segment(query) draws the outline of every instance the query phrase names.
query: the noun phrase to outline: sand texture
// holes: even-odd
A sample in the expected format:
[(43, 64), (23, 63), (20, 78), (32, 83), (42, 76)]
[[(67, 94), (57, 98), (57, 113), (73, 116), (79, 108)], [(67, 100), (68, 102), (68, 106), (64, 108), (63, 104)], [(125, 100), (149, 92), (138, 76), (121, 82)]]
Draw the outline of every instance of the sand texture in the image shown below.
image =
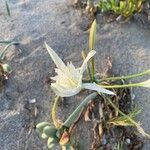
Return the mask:
[[(72, 61), (77, 66), (81, 65), (82, 59), (79, 55), (82, 49), (88, 47), (88, 33), (83, 30), (84, 24), (83, 24), (80, 11), (71, 8), (69, 0), (8, 0), (11, 12), (11, 17), (7, 16), (4, 2), (0, 2), (0, 40), (13, 40), (22, 43), (16, 47), (12, 46), (10, 51), (7, 55), (7, 59), (13, 67), (13, 71), (5, 87), (0, 94), (0, 150), (46, 150), (47, 148), (44, 142), (38, 136), (38, 135), (33, 128), (30, 132), (32, 125), (45, 120), (50, 121), (50, 105), (54, 98), (54, 94), (45, 82), (48, 75), (54, 75), (54, 70), (55, 66), (48, 54), (44, 46), (44, 41), (46, 41), (59, 55), (65, 62)], [(97, 51), (96, 59), (97, 63), (97, 71), (101, 73), (105, 72), (107, 68), (107, 63), (106, 59), (109, 55), (112, 60), (114, 74), (121, 75), (125, 75), (143, 71), (150, 68), (150, 31), (145, 29), (133, 22), (125, 24), (111, 23), (112, 24), (105, 23), (98, 17), (97, 37), (95, 50)], [(150, 133), (150, 94), (149, 89), (140, 88), (135, 88), (134, 91), (135, 97), (134, 101), (142, 110), (142, 112), (138, 118), (147, 132)], [(59, 115), (63, 119), (67, 117), (76, 106), (81, 98), (77, 96), (67, 100), (65, 107), (60, 106)], [(81, 132), (86, 150), (89, 148), (90, 133), (88, 133), (86, 127), (81, 125), (79, 128)], [(27, 104), (28, 101), (35, 98), (36, 100), (36, 104), (38, 108), (38, 113), (37, 118), (33, 119), (31, 113), (29, 106)], [(150, 141), (146, 141), (143, 150), (150, 150)], [(142, 81), (149, 77), (145, 77), (134, 80), (135, 81)], [(4, 48), (4, 45), (0, 44), (0, 49)]]

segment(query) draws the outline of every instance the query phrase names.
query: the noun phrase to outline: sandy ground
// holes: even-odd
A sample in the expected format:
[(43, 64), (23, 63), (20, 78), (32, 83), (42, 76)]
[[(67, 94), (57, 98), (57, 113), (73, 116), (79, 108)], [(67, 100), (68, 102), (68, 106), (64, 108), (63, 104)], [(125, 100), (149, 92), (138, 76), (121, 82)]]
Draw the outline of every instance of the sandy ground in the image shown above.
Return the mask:
[[(45, 79), (50, 72), (51, 76), (54, 71), (54, 65), (43, 45), (45, 40), (53, 49), (55, 49), (60, 56), (65, 61), (72, 61), (76, 66), (80, 65), (82, 60), (79, 55), (82, 49), (87, 47), (88, 34), (82, 30), (80, 11), (74, 10), (67, 2), (70, 0), (26, 0), (26, 5), (23, 0), (9, 0), (9, 3), (11, 11), (11, 17), (7, 17), (4, 3), (0, 3), (0, 40), (8, 40), (10, 39), (21, 42), (20, 46), (11, 48), (13, 49), (8, 53), (7, 58), (10, 62), (14, 70), (4, 90), (0, 94), (0, 150), (45, 150), (47, 149), (42, 140), (38, 138), (37, 134), (34, 130), (29, 135), (30, 127), (33, 123), (29, 110), (25, 107), (27, 102), (32, 99), (35, 98), (37, 102), (38, 111), (38, 115), (35, 121), (37, 123), (45, 120), (49, 120), (50, 105), (53, 99), (54, 95), (45, 83)], [(120, 75), (125, 75), (142, 71), (148, 69), (150, 65), (150, 44), (149, 40), (150, 36), (150, 31), (143, 28), (134, 23), (122, 24), (113, 23), (109, 24), (104, 23), (99, 19), (97, 35), (96, 48), (97, 53), (96, 58), (98, 64), (97, 69), (98, 72), (104, 73), (107, 65), (106, 60), (107, 56), (111, 56), (113, 64), (113, 73)], [(149, 112), (150, 105), (149, 96), (150, 98), (150, 93), (148, 89), (144, 89), (134, 88), (135, 99), (134, 102), (138, 104), (142, 110), (142, 112), (139, 119), (146, 131), (150, 133), (150, 110)], [(68, 113), (70, 113), (75, 107), (79, 101), (80, 97), (78, 96), (68, 100), (66, 107), (60, 107), (60, 113), (63, 114), (61, 118), (66, 118)], [(150, 142), (146, 141), (143, 149), (146, 150), (150, 149)], [(81, 132), (83, 139), (89, 139), (90, 135), (83, 132)], [(148, 77), (143, 78), (135, 81), (142, 81)], [(87, 130), (81, 125), (80, 130)], [(4, 46), (0, 46), (1, 49)], [(86, 145), (89, 145), (85, 142)]]

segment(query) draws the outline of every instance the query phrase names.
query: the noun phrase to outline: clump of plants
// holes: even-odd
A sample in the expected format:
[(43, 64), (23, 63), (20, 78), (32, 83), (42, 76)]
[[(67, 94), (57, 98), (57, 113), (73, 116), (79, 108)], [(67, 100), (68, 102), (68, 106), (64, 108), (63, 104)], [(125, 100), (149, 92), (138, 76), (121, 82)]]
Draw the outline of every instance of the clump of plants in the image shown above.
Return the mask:
[(143, 5), (144, 0), (99, 0), (99, 6), (98, 6), (101, 11), (106, 12), (111, 11), (118, 15), (120, 15), (127, 18), (130, 17), (132, 17), (134, 14), (135, 13), (141, 12), (142, 8), (142, 3)]
[(0, 81), (2, 82), (7, 79), (8, 79), (9, 74), (12, 72), (12, 69), (9, 63), (5, 60), (5, 56), (6, 54), (10, 49), (9, 48), (10, 46), (19, 44), (19, 43), (11, 41), (0, 41), (1, 44), (6, 44), (6, 46), (2, 51), (1, 49), (0, 56), (0, 76), (1, 80)]
[[(124, 22), (128, 21), (131, 17), (135, 18), (135, 16), (141, 16), (138, 14), (145, 12), (148, 6), (146, 6), (148, 2), (147, 2), (144, 0), (99, 0), (97, 3), (93, 0), (87, 0), (86, 7), (85, 5), (86, 11), (84, 12), (88, 12), (89, 17), (90, 15), (90, 19), (93, 18), (93, 21), (97, 13), (101, 12), (107, 14), (111, 14), (110, 17), (111, 20), (123, 21)], [(142, 21), (142, 18), (141, 19)]]
[[(135, 117), (139, 114), (140, 110), (136, 107), (132, 106), (131, 99), (131, 94), (130, 87), (143, 87), (150, 88), (150, 79), (146, 81), (137, 83), (128, 83), (127, 80), (133, 78), (146, 75), (150, 75), (150, 70), (144, 71), (144, 72), (127, 76), (115, 77), (108, 77), (98, 76), (95, 70), (95, 63), (94, 56), (96, 52), (94, 48), (96, 36), (96, 21), (95, 19), (90, 29), (89, 40), (89, 50), (88, 54), (84, 51), (82, 51), (83, 63), (79, 68), (75, 68), (72, 62), (67, 62), (67, 66), (56, 53), (53, 49), (46, 44), (46, 48), (56, 66), (55, 72), (58, 74), (54, 77), (50, 78), (55, 81), (51, 85), (52, 89), (56, 95), (53, 106), (51, 111), (52, 123), (48, 122), (43, 122), (39, 123), (36, 127), (41, 137), (42, 138), (47, 140), (47, 145), (49, 149), (52, 149), (59, 145), (61, 146), (62, 150), (66, 150), (77, 149), (77, 146), (74, 132), (77, 127), (78, 123), (83, 117), (85, 121), (90, 121), (93, 125), (93, 137), (91, 137), (93, 141), (90, 148), (94, 150), (100, 148), (104, 149), (105, 148), (111, 148), (111, 139), (113, 139), (113, 148), (119, 149), (121, 148), (130, 149), (134, 149), (134, 146), (140, 145), (139, 148), (141, 148), (143, 143), (139, 140), (137, 132), (130, 129), (136, 129), (140, 135), (146, 138), (150, 138), (149, 134), (145, 133), (139, 122), (135, 122)], [(59, 100), (63, 97), (70, 97), (80, 93), (84, 90), (88, 91), (89, 94), (85, 96), (81, 102), (71, 114), (65, 121), (59, 120), (57, 116), (57, 111)], [(88, 78), (83, 80), (84, 72), (87, 71)]]

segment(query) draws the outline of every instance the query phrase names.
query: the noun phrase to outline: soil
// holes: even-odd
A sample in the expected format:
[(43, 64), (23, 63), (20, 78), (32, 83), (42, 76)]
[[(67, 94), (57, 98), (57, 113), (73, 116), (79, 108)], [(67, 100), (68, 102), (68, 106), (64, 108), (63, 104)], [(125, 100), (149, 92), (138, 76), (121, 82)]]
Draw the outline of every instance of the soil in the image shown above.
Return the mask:
[[(44, 40), (54, 49), (65, 62), (72, 61), (76, 66), (80, 66), (82, 62), (82, 59), (79, 55), (81, 50), (88, 47), (88, 32), (83, 29), (86, 20), (81, 14), (81, 11), (73, 8), (69, 0), (37, 0), (8, 0), (12, 17), (7, 16), (6, 10), (4, 2), (0, 3), (0, 40), (12, 40), (20, 42), (20, 46), (12, 47), (6, 58), (10, 63), (13, 68), (13, 71), (0, 95), (0, 150), (21, 150), (25, 149), (32, 150), (47, 150), (46, 141), (41, 140), (34, 128), (34, 125), (42, 121), (50, 121), (50, 108), (55, 94), (50, 90), (49, 85), (45, 83), (48, 75), (53, 76), (55, 67), (46, 50), (44, 44)], [(95, 50), (97, 51), (96, 59), (97, 65), (97, 71), (104, 75), (108, 69), (107, 58), (110, 55), (112, 62), (113, 69), (112, 67), (113, 74), (124, 75), (140, 72), (149, 69), (150, 63), (150, 44), (149, 40), (150, 34), (150, 30), (143, 27), (132, 21), (125, 24), (119, 24), (115, 22), (107, 23), (98, 14), (97, 19), (98, 23), (97, 28), (97, 37)], [(150, 94), (149, 89), (141, 88), (134, 88), (133, 92), (135, 96), (133, 103), (138, 104), (142, 111), (138, 118), (146, 132), (150, 134), (150, 110), (149, 112), (150, 104), (149, 100)], [(78, 95), (68, 99), (64, 107), (60, 107), (59, 116), (64, 119), (74, 110), (79, 102), (85, 95)], [(83, 137), (81, 142), (86, 149), (89, 149), (90, 133), (88, 130), (89, 123), (85, 123), (87, 127), (81, 123), (79, 127), (80, 137)], [(147, 150), (150, 149), (150, 141), (144, 141), (143, 150)], [(142, 78), (131, 80), (137, 82), (147, 80), (148, 76)], [(28, 104), (34, 99), (37, 101), (35, 106)], [(1, 50), (5, 45), (0, 45)]]

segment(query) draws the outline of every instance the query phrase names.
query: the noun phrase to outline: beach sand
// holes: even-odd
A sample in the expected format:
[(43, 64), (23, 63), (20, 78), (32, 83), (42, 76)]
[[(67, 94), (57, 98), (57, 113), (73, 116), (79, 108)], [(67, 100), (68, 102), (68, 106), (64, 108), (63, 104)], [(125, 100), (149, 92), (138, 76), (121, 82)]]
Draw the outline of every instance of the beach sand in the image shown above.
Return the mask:
[[(65, 62), (72, 61), (76, 66), (80, 66), (82, 62), (82, 59), (80, 55), (81, 50), (88, 47), (88, 32), (83, 31), (81, 27), (82, 23), (81, 14), (79, 10), (75, 10), (70, 4), (69, 0), (10, 0), (8, 2), (10, 7), (11, 17), (7, 16), (5, 5), (2, 1), (0, 4), (0, 40), (12, 40), (20, 42), (20, 45), (16, 47), (12, 46), (10, 51), (7, 55), (7, 59), (13, 67), (13, 71), (5, 87), (0, 94), (0, 150), (21, 150), (25, 149), (30, 150), (46, 150), (47, 148), (45, 142), (38, 137), (38, 135), (34, 129), (30, 132), (31, 127), (36, 123), (47, 120), (50, 121), (50, 107), (54, 98), (54, 94), (45, 82), (48, 75), (54, 76), (54, 70), (55, 66), (48, 54), (44, 45), (45, 40), (59, 55)], [(113, 68), (113, 73), (117, 75), (125, 75), (140, 72), (150, 68), (150, 30), (144, 28), (133, 22), (129, 22), (125, 24), (111, 23), (105, 23), (99, 19), (97, 27), (97, 36), (95, 49), (97, 52), (96, 58), (97, 66), (97, 71), (101, 73), (105, 72), (107, 68), (107, 63), (106, 58), (111, 57)], [(150, 133), (150, 110), (150, 94), (149, 89), (139, 88), (135, 88), (133, 91), (135, 96), (134, 103), (139, 105), (142, 111), (138, 119), (142, 124), (146, 132)], [(59, 116), (64, 120), (80, 101), (80, 96), (67, 99), (66, 107), (60, 107)], [(87, 128), (81, 124), (79, 128), (85, 149), (89, 149), (90, 133), (87, 132)], [(38, 114), (34, 122), (33, 122), (30, 110), (27, 105), (27, 102), (32, 99), (36, 99)], [(150, 142), (145, 140), (144, 150), (150, 149)], [(136, 79), (132, 81), (145, 81), (148, 77)], [(0, 44), (0, 49), (4, 48), (4, 45)], [(86, 126), (90, 126), (87, 122)]]

